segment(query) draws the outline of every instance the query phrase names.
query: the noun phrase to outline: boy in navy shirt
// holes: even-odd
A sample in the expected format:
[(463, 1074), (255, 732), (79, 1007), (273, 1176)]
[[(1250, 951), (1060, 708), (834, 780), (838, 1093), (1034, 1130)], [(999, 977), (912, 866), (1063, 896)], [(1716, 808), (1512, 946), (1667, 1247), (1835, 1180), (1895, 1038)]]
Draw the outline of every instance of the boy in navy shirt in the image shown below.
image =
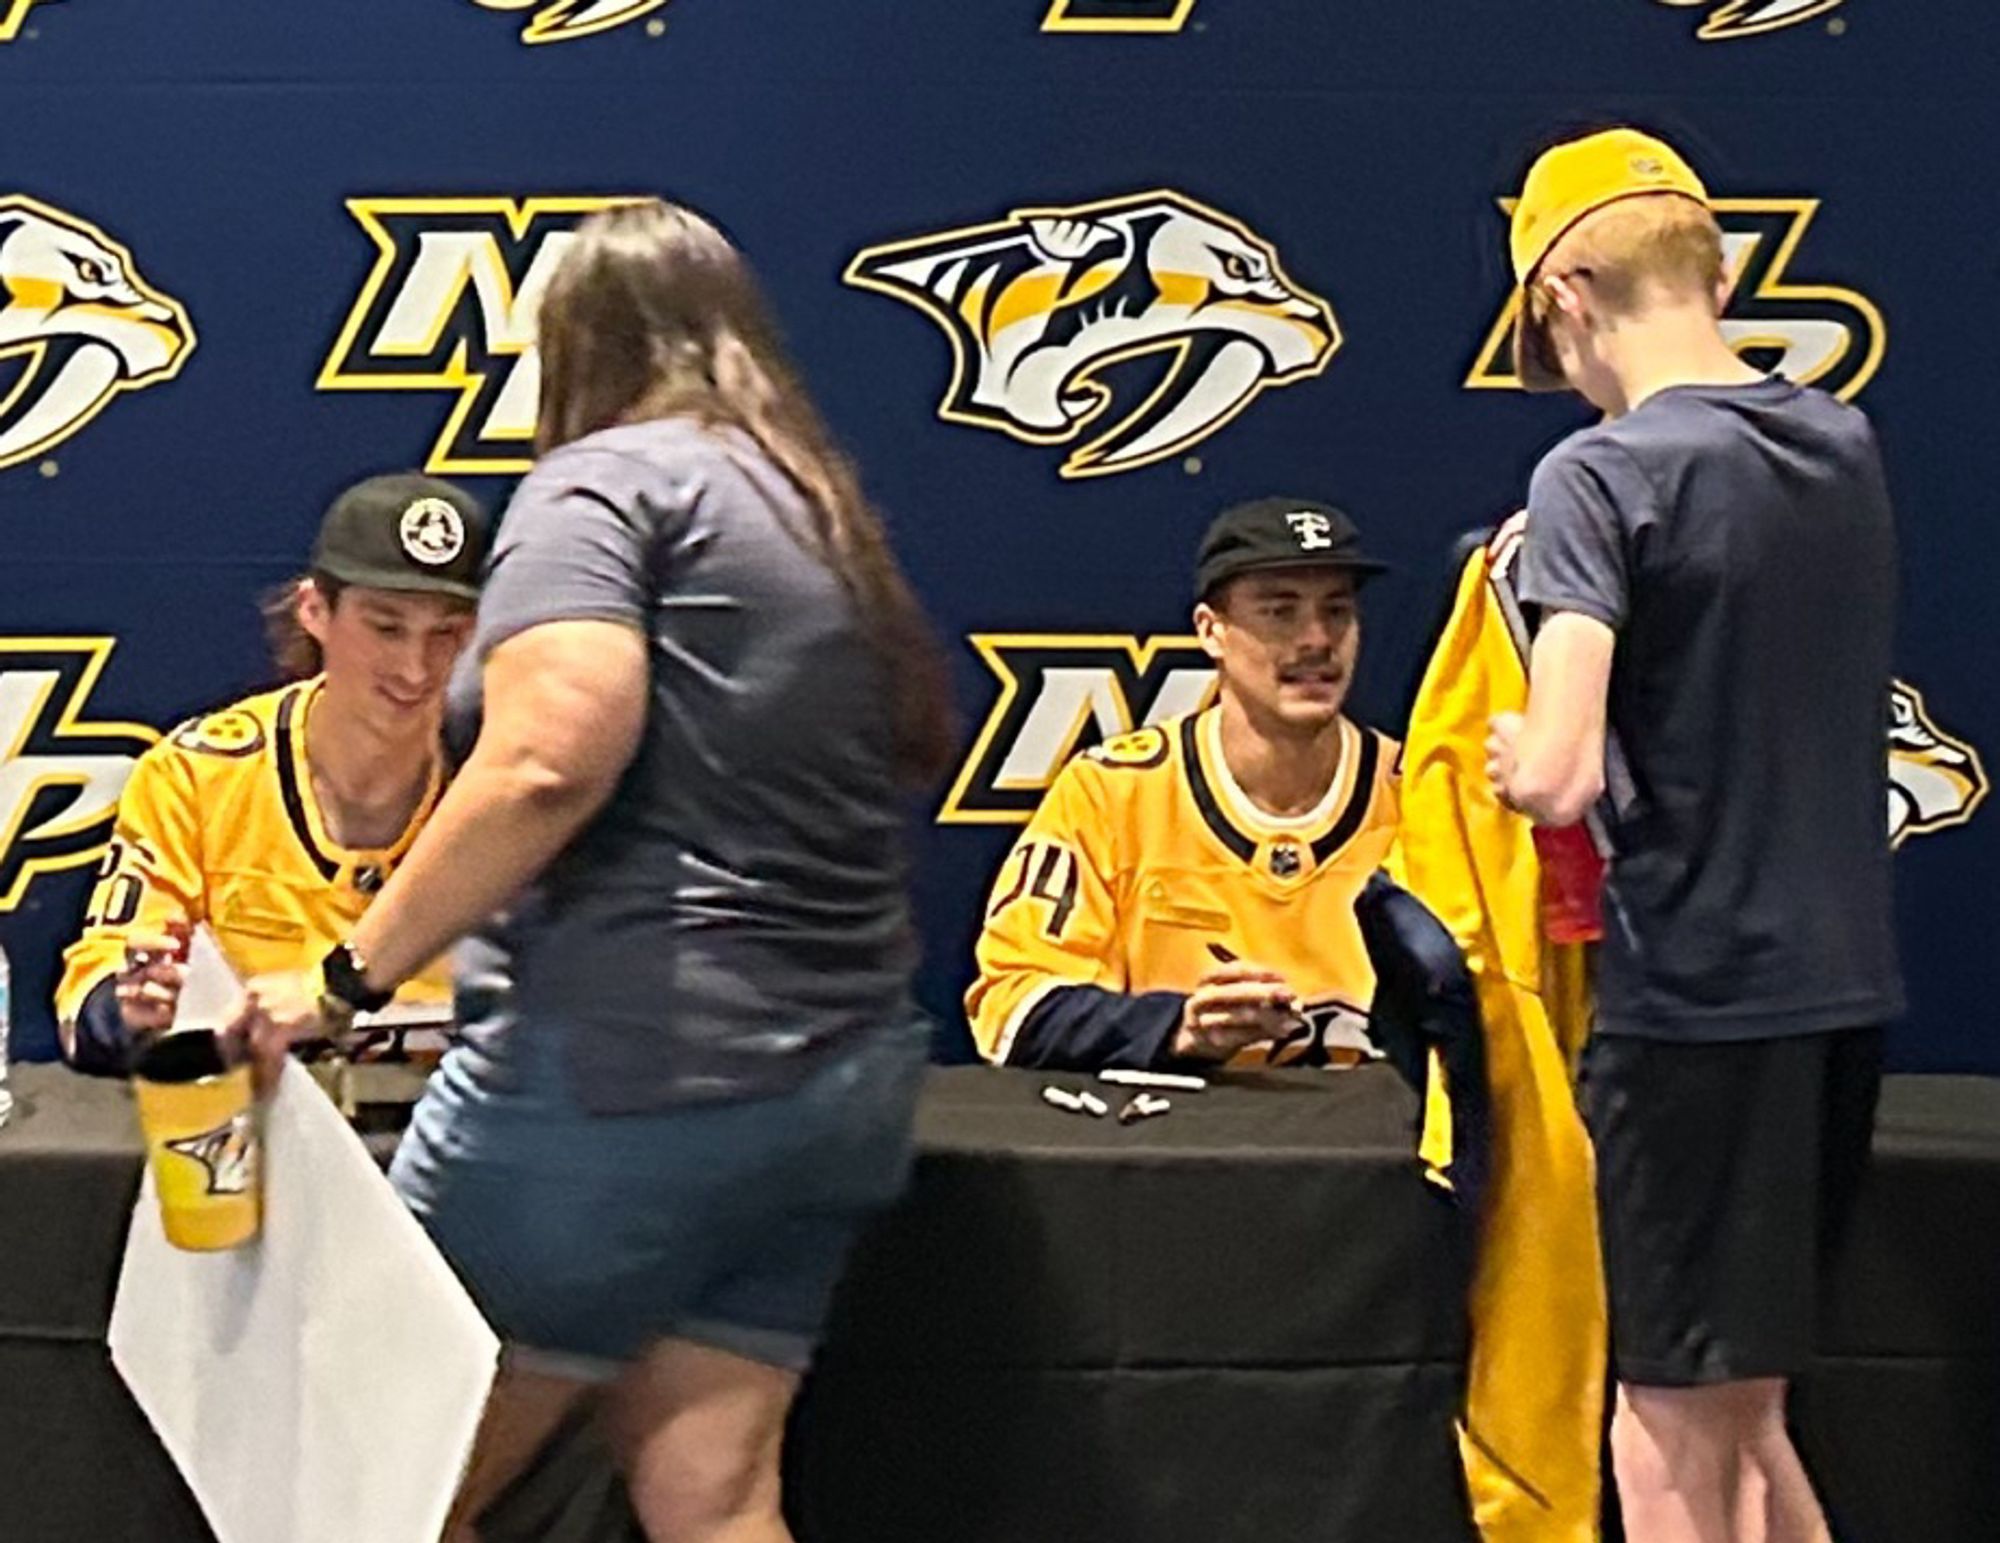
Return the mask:
[(1811, 1362), (1821, 1266), (1866, 1159), (1878, 1086), (1882, 1026), (1903, 1011), (1892, 930), (1885, 743), (1896, 581), (1896, 536), (1873, 432), (1860, 412), (1741, 360), (1718, 325), (1726, 284), (1719, 231), (1696, 173), (1665, 143), (1622, 128), (1555, 147), (1532, 168), (1512, 224), (1512, 258), (1523, 292), (1515, 349), (1525, 385), (1577, 391), (1605, 416), (1552, 450), (1532, 479), (1520, 591), (1540, 612), (1527, 714), (1496, 718), (1488, 753), (1500, 796), (1544, 825), (1572, 825), (1604, 795), (1606, 735), (1616, 736), (1632, 787), (1616, 789), (1593, 1039), (1584, 1057), (1583, 1104), (1594, 1142), (1619, 1391), (1612, 1455), (1632, 1543), (1807, 1543), (1830, 1534), (1783, 1421), (1787, 1383)]

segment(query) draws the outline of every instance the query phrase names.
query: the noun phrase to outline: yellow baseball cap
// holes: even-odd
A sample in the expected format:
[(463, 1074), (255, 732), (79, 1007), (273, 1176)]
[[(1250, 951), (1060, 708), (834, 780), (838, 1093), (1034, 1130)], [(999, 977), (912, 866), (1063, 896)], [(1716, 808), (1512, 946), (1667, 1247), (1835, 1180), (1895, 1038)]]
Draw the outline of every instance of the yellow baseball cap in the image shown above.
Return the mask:
[(1557, 145), (1540, 156), (1529, 171), (1511, 217), (1510, 253), (1519, 291), (1515, 335), (1516, 370), (1528, 391), (1562, 390), (1565, 383), (1542, 328), (1530, 325), (1526, 289), (1550, 249), (1585, 217), (1610, 204), (1629, 197), (1668, 193), (1689, 197), (1706, 206), (1710, 201), (1703, 183), (1679, 153), (1659, 139), (1630, 128), (1616, 128)]

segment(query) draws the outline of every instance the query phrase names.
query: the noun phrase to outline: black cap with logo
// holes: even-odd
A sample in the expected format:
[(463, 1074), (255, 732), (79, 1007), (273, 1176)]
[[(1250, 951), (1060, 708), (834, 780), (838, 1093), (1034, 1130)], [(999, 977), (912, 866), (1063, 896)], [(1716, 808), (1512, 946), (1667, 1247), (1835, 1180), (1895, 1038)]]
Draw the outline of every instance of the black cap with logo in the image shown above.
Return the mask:
[(1313, 566), (1341, 568), (1352, 573), (1357, 584), (1388, 570), (1388, 565), (1362, 553), (1358, 531), (1348, 515), (1333, 506), (1310, 500), (1273, 497), (1236, 505), (1215, 519), (1202, 541), (1196, 567), (1195, 588), (1198, 598), (1208, 599), (1222, 583), (1246, 572), (1276, 568)]
[(343, 491), (324, 516), (311, 558), (311, 568), (348, 584), (395, 591), (436, 593), (469, 600), (477, 600), (490, 525), (483, 506), (464, 490), (442, 480), (413, 473), (374, 476)]

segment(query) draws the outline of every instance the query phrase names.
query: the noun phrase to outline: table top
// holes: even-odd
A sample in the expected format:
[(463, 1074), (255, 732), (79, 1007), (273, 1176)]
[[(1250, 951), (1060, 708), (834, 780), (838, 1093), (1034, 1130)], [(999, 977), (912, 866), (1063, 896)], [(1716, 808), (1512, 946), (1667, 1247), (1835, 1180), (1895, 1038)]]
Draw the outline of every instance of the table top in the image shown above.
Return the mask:
[[(1358, 1158), (1410, 1161), (1417, 1100), (1385, 1065), (1345, 1071), (1224, 1071), (1203, 1091), (1155, 1090), (1173, 1104), (1168, 1114), (1122, 1127), (1114, 1116), (1136, 1090), (1098, 1082), (1086, 1075), (972, 1067), (932, 1068), (918, 1111), (918, 1143), (924, 1151), (965, 1152), (1019, 1147), (1051, 1160), (1086, 1160), (1126, 1154), (1154, 1159), (1230, 1152), (1237, 1158), (1265, 1155), (1275, 1160), (1334, 1150)], [(0, 1132), (0, 1162), (95, 1155), (135, 1159), (143, 1152), (128, 1086), (115, 1080), (79, 1076), (56, 1064), (18, 1064), (11, 1071), (14, 1112)], [(1885, 1080), (1877, 1145), (2000, 1163), (2000, 1077), (1893, 1076)], [(1054, 1108), (1041, 1099), (1042, 1087), (1098, 1092), (1113, 1113), (1101, 1119)]]
[[(1200, 1160), (1227, 1153), (1235, 1160), (1297, 1161), (1336, 1153), (1361, 1160), (1410, 1162), (1419, 1107), (1416, 1097), (1385, 1064), (1344, 1071), (1220, 1071), (1203, 1091), (1144, 1089), (1171, 1104), (1167, 1113), (1121, 1126), (1116, 1116), (1141, 1089), (1098, 1081), (1090, 1076), (979, 1067), (933, 1068), (919, 1107), (917, 1134), (921, 1150), (940, 1153), (1003, 1149), (1027, 1152), (1042, 1160), (1094, 1162), (1127, 1157), (1142, 1161)], [(1100, 1118), (1055, 1107), (1041, 1097), (1046, 1087), (1093, 1092), (1111, 1111)]]

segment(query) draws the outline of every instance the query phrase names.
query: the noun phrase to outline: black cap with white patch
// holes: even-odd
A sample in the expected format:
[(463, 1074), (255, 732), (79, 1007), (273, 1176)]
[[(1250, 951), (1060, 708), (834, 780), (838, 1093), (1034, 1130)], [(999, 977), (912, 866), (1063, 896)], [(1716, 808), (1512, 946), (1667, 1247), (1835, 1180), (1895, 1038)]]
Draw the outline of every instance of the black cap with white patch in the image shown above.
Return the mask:
[(1359, 532), (1347, 514), (1333, 506), (1310, 500), (1273, 497), (1233, 506), (1212, 523), (1201, 544), (1195, 575), (1195, 594), (1206, 601), (1225, 582), (1245, 572), (1277, 568), (1315, 566), (1339, 568), (1353, 573), (1357, 584), (1388, 570), (1388, 565), (1362, 553)]
[(452, 483), (414, 473), (374, 476), (342, 492), (325, 515), (311, 558), (312, 569), (352, 585), (396, 591), (436, 593), (474, 601), (478, 596), (490, 524), (482, 504)]

